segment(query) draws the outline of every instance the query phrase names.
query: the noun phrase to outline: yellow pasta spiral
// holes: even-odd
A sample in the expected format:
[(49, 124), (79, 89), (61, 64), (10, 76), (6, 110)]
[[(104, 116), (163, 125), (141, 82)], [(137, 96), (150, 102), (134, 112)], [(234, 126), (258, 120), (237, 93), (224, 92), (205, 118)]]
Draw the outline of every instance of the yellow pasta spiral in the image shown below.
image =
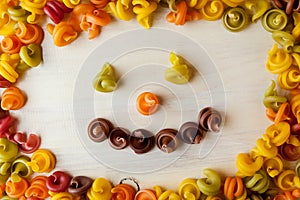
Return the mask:
[(134, 18), (134, 13), (132, 7), (132, 1), (130, 0), (116, 0), (118, 1), (113, 1), (109, 2), (105, 8), (103, 9), (108, 13), (109, 13), (122, 20), (128, 21)]
[(256, 142), (256, 147), (251, 150), (253, 151), (258, 155), (260, 155), (264, 157), (271, 158), (275, 157), (277, 155), (278, 151), (277, 147), (275, 145), (267, 143), (267, 141), (266, 141), (261, 138), (259, 138)]
[(266, 65), (267, 70), (271, 73), (276, 74), (282, 73), (284, 71), (288, 69), (291, 65), (293, 61), (291, 55), (286, 52), (281, 48), (280, 47), (279, 49), (277, 44), (274, 44), (272, 49), (268, 51), (268, 57)]
[(290, 135), (290, 125), (286, 122), (282, 121), (278, 123), (270, 125), (266, 130), (266, 133), (262, 136), (268, 145), (274, 144), (275, 146), (279, 146), (285, 143), (288, 139)]
[(45, 5), (47, 2), (47, 0), (20, 0), (21, 4), (20, 4), (23, 9), (28, 11), (31, 13), (27, 18), (27, 22), (31, 24), (36, 24), (39, 22), (40, 22), (42, 15), (44, 15), (44, 11), (43, 9)]
[(263, 163), (263, 157), (261, 156), (256, 156), (254, 159), (251, 155), (244, 153), (239, 153), (236, 160), (236, 164), (238, 171), (238, 173), (237, 174), (242, 177), (248, 176), (252, 176), (262, 167)]
[(260, 1), (254, 0), (247, 0), (244, 2), (244, 6), (249, 13), (251, 13), (252, 17), (251, 18), (252, 22), (256, 22), (269, 8), (271, 3), (266, 0), (258, 0)]
[(244, 2), (246, 0), (222, 0), (224, 3), (231, 7), (236, 7)]
[(148, 0), (150, 1), (144, 0), (133, 0), (132, 3), (133, 7), (133, 11), (137, 16), (136, 15), (137, 20), (144, 28), (149, 29), (151, 26), (152, 22), (151, 18), (151, 14), (157, 9), (157, 3), (154, 1)]
[(292, 66), (287, 70), (286, 70), (280, 74), (279, 73), (278, 79), (278, 83), (281, 88), (290, 90), (298, 87), (300, 83), (300, 72), (299, 67)]
[(283, 169), (283, 163), (281, 158), (277, 156), (276, 157), (270, 158), (265, 159), (264, 162), (263, 167), (269, 176), (273, 178), (277, 176)]
[(223, 14), (224, 10), (224, 6), (221, 0), (210, 0), (212, 1), (208, 1), (205, 5), (200, 11), (204, 19), (207, 20), (211, 21), (219, 19)]
[(199, 9), (203, 8), (209, 0), (188, 0), (186, 1), (188, 5), (188, 6), (192, 8)]
[(282, 171), (277, 177), (275, 181), (278, 187), (283, 190), (291, 190), (296, 188), (294, 187), (300, 188), (300, 181), (299, 176), (297, 176), (295, 171), (293, 170), (284, 170), (286, 171)]

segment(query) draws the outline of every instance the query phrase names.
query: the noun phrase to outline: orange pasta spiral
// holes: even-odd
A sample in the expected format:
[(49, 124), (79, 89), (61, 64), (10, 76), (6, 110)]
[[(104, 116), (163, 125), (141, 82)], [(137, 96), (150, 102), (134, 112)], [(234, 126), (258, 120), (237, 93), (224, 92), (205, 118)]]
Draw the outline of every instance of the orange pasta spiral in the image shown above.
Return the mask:
[(23, 45), (20, 39), (15, 35), (11, 35), (4, 37), (4, 38), (1, 42), (1, 48), (4, 53), (12, 54), (19, 53), (20, 49), (22, 46)]
[(46, 188), (46, 183), (47, 177), (45, 176), (37, 176), (30, 181), (30, 185), (28, 189), (27, 189), (25, 193), (25, 197), (30, 198), (35, 198), (44, 199), (48, 197), (49, 196), (47, 186)]
[(291, 109), (296, 118), (298, 123), (300, 123), (300, 90), (292, 90), (290, 94), (291, 99), (290, 100)]
[(168, 22), (175, 23), (175, 25), (184, 25), (186, 21), (187, 9), (187, 5), (185, 1), (183, 1), (179, 2), (176, 6), (176, 8), (177, 12), (170, 12), (167, 16), (166, 18)]
[(17, 110), (24, 106), (26, 99), (24, 95), (20, 89), (12, 86), (4, 90), (2, 94), (1, 107), (4, 110)]
[(111, 1), (109, 0), (90, 0), (90, 4), (91, 3), (97, 8), (103, 8)]
[(276, 112), (271, 108), (267, 108), (266, 111), (266, 116), (272, 121), (276, 124), (282, 121), (287, 121), (289, 122), (294, 120), (294, 117), (292, 115), (290, 105), (290, 104), (286, 102), (281, 104), (278, 111)]
[(71, 24), (64, 22), (60, 22), (60, 23), (54, 26), (53, 24), (48, 24), (47, 27), (48, 32), (52, 35), (54, 43), (57, 46), (65, 46), (73, 42), (78, 36), (78, 32), (76, 32), (74, 28)]
[(226, 179), (224, 185), (224, 194), (226, 198), (226, 199), (231, 200), (239, 198), (241, 199), (245, 199), (247, 195), (247, 193), (245, 189), (244, 190), (244, 185), (241, 177), (237, 176), (235, 177), (226, 177)]
[(43, 29), (39, 26), (34, 24), (26, 24), (22, 22), (18, 22), (18, 27), (16, 30), (16, 35), (20, 40), (22, 42), (27, 45), (28, 44), (33, 44), (31, 43), (37, 44), (41, 44), (44, 38), (44, 33)]

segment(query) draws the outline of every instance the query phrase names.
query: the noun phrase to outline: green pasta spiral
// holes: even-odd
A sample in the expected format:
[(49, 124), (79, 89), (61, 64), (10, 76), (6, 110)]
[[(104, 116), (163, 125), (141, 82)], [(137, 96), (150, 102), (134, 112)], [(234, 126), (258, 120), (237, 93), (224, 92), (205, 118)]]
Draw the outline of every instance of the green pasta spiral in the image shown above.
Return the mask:
[(271, 9), (263, 15), (261, 22), (262, 22), (262, 25), (266, 31), (272, 32), (278, 30), (284, 30), (288, 23), (288, 18), (286, 14), (282, 10), (278, 9)]
[(221, 176), (215, 171), (211, 169), (207, 168), (203, 170), (203, 174), (207, 176), (207, 178), (202, 178), (197, 180), (197, 184), (201, 192), (209, 196), (214, 196), (218, 194), (221, 186)]
[(267, 191), (269, 187), (270, 183), (270, 181), (267, 175), (264, 170), (260, 170), (257, 172), (252, 176), (247, 177), (243, 179), (246, 187), (250, 190), (254, 192), (259, 192), (257, 193), (261, 194)]
[(271, 85), (266, 89), (264, 97), (263, 102), (265, 106), (265, 107), (269, 108), (270, 107), (275, 111), (277, 112), (281, 104), (287, 101), (287, 99), (286, 97), (277, 95), (275, 88), (276, 85), (274, 80), (272, 80)]
[(285, 52), (292, 53), (295, 41), (294, 37), (289, 33), (284, 31), (277, 30), (272, 33), (272, 38), (279, 44), (280, 44)]
[(229, 8), (224, 12), (222, 20), (223, 22), (224, 27), (228, 30), (233, 32), (237, 32), (242, 30), (248, 25), (249, 21), (249, 17), (244, 9), (240, 7), (236, 7), (234, 8)]

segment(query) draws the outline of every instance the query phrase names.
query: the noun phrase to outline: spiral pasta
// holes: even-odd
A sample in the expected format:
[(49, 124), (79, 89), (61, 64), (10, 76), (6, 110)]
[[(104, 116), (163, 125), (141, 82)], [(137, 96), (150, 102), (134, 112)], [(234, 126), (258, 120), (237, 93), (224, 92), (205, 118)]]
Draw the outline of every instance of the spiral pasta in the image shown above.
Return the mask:
[(135, 194), (136, 192), (134, 188), (131, 185), (127, 184), (126, 184), (122, 183), (124, 184), (119, 184), (112, 188), (111, 190), (112, 196), (111, 200), (130, 200), (134, 199)]
[(154, 191), (150, 189), (143, 189), (139, 191), (138, 191), (135, 196), (134, 200), (157, 200), (157, 199), (156, 195)]
[(157, 9), (157, 4), (155, 1), (149, 0), (132, 0), (133, 10), (133, 12), (137, 15), (136, 18), (139, 23), (146, 29), (148, 29), (150, 28), (152, 24), (151, 17), (152, 13)]
[(256, 22), (260, 17), (262, 17), (269, 8), (270, 6), (270, 2), (266, 0), (259, 0), (261, 1), (253, 0), (246, 0), (244, 3), (244, 8), (252, 15), (251, 18), (252, 22)]
[(236, 164), (238, 171), (238, 175), (243, 176), (252, 176), (262, 167), (263, 163), (263, 158), (262, 156), (258, 156), (253, 158), (251, 155), (244, 153), (239, 153), (236, 160)]
[(282, 121), (292, 121), (293, 118), (292, 115), (289, 103), (286, 102), (281, 104), (278, 110), (278, 112), (274, 112), (272, 108), (267, 108), (266, 113), (267, 117), (276, 124)]
[(271, 158), (267, 158), (264, 160), (263, 167), (268, 175), (273, 178), (277, 176), (283, 169), (283, 163), (282, 159), (278, 156)]
[(18, 88), (13, 86), (12, 87), (6, 88), (3, 92), (2, 94), (1, 107), (4, 110), (17, 110), (23, 107), (26, 101), (26, 98), (22, 91)]
[(170, 82), (177, 84), (183, 84), (188, 82), (190, 78), (190, 71), (188, 66), (185, 62), (183, 58), (177, 55), (173, 52), (170, 52), (170, 56), (169, 58), (172, 65), (172, 67), (167, 69), (165, 72), (165, 79)]
[(10, 179), (6, 182), (6, 186), (5, 190), (7, 195), (12, 198), (18, 198), (22, 197), (25, 193), (29, 185), (26, 179), (22, 178), (21, 178), (19, 182), (14, 182)]
[(171, 12), (166, 16), (166, 20), (171, 23), (174, 23), (176, 25), (184, 25), (186, 21), (187, 9), (187, 5), (185, 1), (180, 1), (176, 6), (176, 12)]
[(40, 45), (36, 44), (30, 44), (26, 46), (22, 46), (19, 53), (20, 57), (24, 63), (25, 62), (28, 66), (32, 67), (35, 67), (39, 65), (42, 61), (42, 49)]
[(60, 22), (60, 23), (56, 25), (48, 24), (47, 27), (48, 32), (52, 35), (54, 43), (57, 46), (65, 46), (71, 43), (78, 37), (78, 33), (71, 24), (64, 22)]
[(276, 112), (278, 111), (281, 104), (286, 102), (287, 100), (287, 98), (286, 97), (277, 95), (277, 91), (275, 89), (275, 81), (273, 80), (272, 79), (271, 84), (266, 90), (264, 96), (263, 102), (266, 108), (270, 108)]
[(272, 34), (273, 39), (282, 46), (282, 47), (284, 51), (289, 53), (293, 52), (293, 48), (295, 41), (294, 37), (291, 34), (284, 31), (274, 31)]
[(283, 190), (291, 190), (296, 188), (294, 187), (300, 188), (300, 181), (299, 176), (296, 175), (295, 171), (291, 170), (284, 170), (276, 177), (275, 182), (278, 187)]
[(49, 197), (48, 190), (46, 183), (47, 178), (48, 177), (39, 175), (39, 176), (34, 177), (30, 182), (30, 186), (28, 188), (25, 193), (25, 197), (28, 198), (32, 198), (47, 199), (45, 198)]
[(259, 192), (257, 193), (261, 194), (267, 191), (269, 187), (270, 183), (270, 181), (267, 175), (264, 170), (260, 170), (253, 175), (254, 176), (249, 176), (244, 178), (244, 182), (246, 187), (247, 188), (252, 191), (255, 192)]
[(89, 0), (89, 2), (93, 4), (96, 8), (103, 8), (111, 1), (109, 0)]
[(81, 0), (62, 0), (63, 3), (69, 8), (73, 8), (81, 3)]
[(111, 92), (115, 90), (117, 86), (117, 82), (115, 76), (114, 68), (108, 63), (105, 63), (102, 67), (101, 71), (97, 74), (93, 80), (93, 86), (97, 91), (102, 92)]
[(241, 177), (237, 176), (235, 177), (226, 177), (224, 185), (224, 195), (228, 200), (239, 199), (245, 199), (247, 195), (247, 193), (246, 191)]
[(13, 34), (14, 34), (14, 27), (16, 23), (14, 20), (12, 20), (7, 12), (0, 12), (0, 35), (7, 36)]
[(292, 66), (287, 70), (278, 75), (278, 83), (280, 87), (284, 89), (288, 89), (289, 90), (298, 88), (298, 87), (300, 83), (300, 72), (299, 67), (296, 67)]
[(287, 26), (288, 22), (288, 18), (286, 14), (281, 10), (277, 9), (272, 9), (268, 11), (263, 15), (262, 21), (262, 25), (266, 31), (272, 32), (278, 30), (282, 30)]
[(27, 164), (30, 160), (30, 158), (26, 156), (21, 156), (12, 162), (11, 169), (11, 178), (12, 182), (20, 182), (21, 180), (21, 178), (29, 178), (32, 174), (33, 173), (29, 165)]
[(290, 101), (291, 109), (299, 124), (300, 122), (300, 92), (297, 90), (295, 90), (290, 93), (291, 98)]
[(163, 192), (158, 196), (158, 200), (172, 200), (170, 199), (175, 200), (181, 200), (181, 198), (175, 191), (171, 190), (167, 190)]
[(221, 0), (211, 0), (207, 2), (204, 7), (201, 8), (200, 12), (205, 20), (207, 20), (211, 21), (216, 20), (222, 17), (224, 10), (224, 6)]
[(271, 125), (266, 129), (266, 133), (262, 135), (263, 139), (268, 143), (266, 144), (274, 144), (275, 146), (279, 146), (285, 143), (288, 139), (290, 135), (290, 125), (286, 122), (279, 122), (279, 123)]
[(19, 76), (19, 75), (15, 70), (15, 66), (11, 64), (4, 60), (0, 60), (0, 75), (8, 81), (12, 83), (16, 82), (16, 81)]
[(56, 162), (55, 155), (54, 157), (53, 153), (48, 150), (44, 149), (38, 149), (38, 150), (34, 152), (31, 158), (31, 161), (27, 164), (31, 167), (32, 171), (40, 173), (45, 172), (49, 172), (53, 170), (55, 166)]
[(184, 179), (180, 184), (178, 190), (178, 192), (182, 200), (199, 199), (200, 195), (200, 191), (197, 185), (197, 181), (196, 179), (188, 178), (186, 179)]
[(114, 2), (113, 1), (109, 2), (105, 8), (104, 9), (109, 13), (122, 20), (128, 21), (134, 18), (134, 13), (132, 9), (132, 0), (118, 0)]
[(230, 7), (226, 9), (223, 15), (222, 20), (224, 26), (227, 30), (235, 32), (243, 30), (248, 24), (249, 22), (248, 16), (245, 10), (241, 7), (231, 8)]
[(207, 3), (209, 0), (188, 0), (186, 1), (188, 6), (189, 7), (197, 9), (200, 9), (204, 7)]
[(20, 6), (19, 5), (17, 6), (12, 6), (7, 9), (7, 11), (11, 19), (17, 22), (26, 22), (27, 20), (27, 19), (29, 12), (24, 9)]
[(42, 15), (43, 17), (44, 11), (43, 9), (47, 1), (48, 0), (20, 0), (20, 5), (23, 9), (28, 11), (30, 14), (27, 18), (27, 22), (31, 24), (36, 24), (40, 22)]
[(299, 2), (295, 1), (291, 1), (279, 0), (272, 0), (272, 1), (275, 5), (277, 7), (285, 11), (288, 15), (295, 11), (297, 12), (300, 11), (300, 7)]
[(19, 53), (20, 50), (23, 45), (20, 39), (15, 35), (11, 35), (4, 37), (2, 41), (1, 42), (1, 48), (4, 53), (13, 54)]
[(73, 200), (74, 198), (72, 194), (68, 192), (61, 192), (57, 193), (49, 193), (53, 195), (50, 195), (51, 199), (52, 200), (62, 200), (60, 199), (67, 200)]
[(271, 158), (275, 157), (276, 156), (278, 152), (278, 148), (274, 145), (266, 141), (261, 138), (258, 138), (256, 142), (256, 147), (253, 149), (251, 150), (254, 152), (258, 155), (260, 155), (264, 157)]
[(225, 4), (231, 7), (236, 7), (244, 2), (246, 0), (222, 0)]
[(280, 47), (279, 49), (277, 44), (274, 44), (272, 49), (268, 51), (268, 58), (266, 66), (267, 70), (273, 74), (278, 74), (283, 72), (289, 68), (292, 64), (293, 60), (290, 54), (289, 54), (282, 49)]
[(207, 178), (202, 178), (197, 180), (197, 184), (201, 192), (208, 196), (214, 196), (218, 194), (220, 190), (221, 186), (221, 176), (215, 171), (211, 169), (207, 168), (203, 170), (203, 174), (207, 176)]

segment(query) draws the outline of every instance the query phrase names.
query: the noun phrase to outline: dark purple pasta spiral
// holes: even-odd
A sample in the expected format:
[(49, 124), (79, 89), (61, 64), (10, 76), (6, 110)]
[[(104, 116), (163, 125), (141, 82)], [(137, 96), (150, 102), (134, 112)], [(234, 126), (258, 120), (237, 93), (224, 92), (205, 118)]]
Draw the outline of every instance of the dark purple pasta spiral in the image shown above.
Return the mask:
[(199, 128), (198, 124), (194, 122), (187, 122), (183, 124), (182, 124), (178, 132), (180, 139), (184, 142), (190, 144), (196, 144), (200, 143), (200, 142), (204, 135), (204, 131), (203, 130)]
[(130, 134), (131, 133), (127, 130), (123, 128), (117, 127), (112, 130), (109, 135), (109, 142), (111, 146), (115, 149), (120, 150), (118, 149), (123, 149), (128, 146), (128, 138)]
[(199, 118), (198, 116), (199, 121), (199, 125), (202, 130), (206, 131), (219, 132), (220, 130), (220, 126), (222, 122), (222, 117), (220, 113), (216, 110), (210, 107), (205, 107), (207, 108), (203, 108), (199, 113)]
[(92, 186), (93, 180), (91, 178), (84, 176), (76, 176), (71, 179), (70, 184), (68, 188), (68, 192), (74, 195), (79, 196), (80, 196), (88, 191), (88, 189)]
[(135, 153), (140, 154), (146, 153), (152, 149), (154, 147), (155, 143), (155, 138), (153, 134), (151, 132), (144, 129), (138, 129), (134, 131), (133, 131), (129, 138), (129, 146), (133, 149)]
[(178, 140), (176, 136), (178, 132), (178, 131), (174, 129), (167, 128), (159, 131), (156, 135), (156, 144), (158, 148), (164, 152), (169, 153), (173, 152), (177, 147), (178, 145)]
[(93, 140), (95, 142), (101, 142), (108, 138), (109, 134), (113, 127), (113, 126), (110, 121), (107, 120), (103, 118), (97, 118), (93, 120), (92, 120), (88, 126), (88, 135), (92, 141)]
[(294, 12), (299, 12), (300, 10), (300, 0), (272, 0), (272, 3), (278, 8), (284, 11), (285, 11), (286, 14), (292, 14)]

